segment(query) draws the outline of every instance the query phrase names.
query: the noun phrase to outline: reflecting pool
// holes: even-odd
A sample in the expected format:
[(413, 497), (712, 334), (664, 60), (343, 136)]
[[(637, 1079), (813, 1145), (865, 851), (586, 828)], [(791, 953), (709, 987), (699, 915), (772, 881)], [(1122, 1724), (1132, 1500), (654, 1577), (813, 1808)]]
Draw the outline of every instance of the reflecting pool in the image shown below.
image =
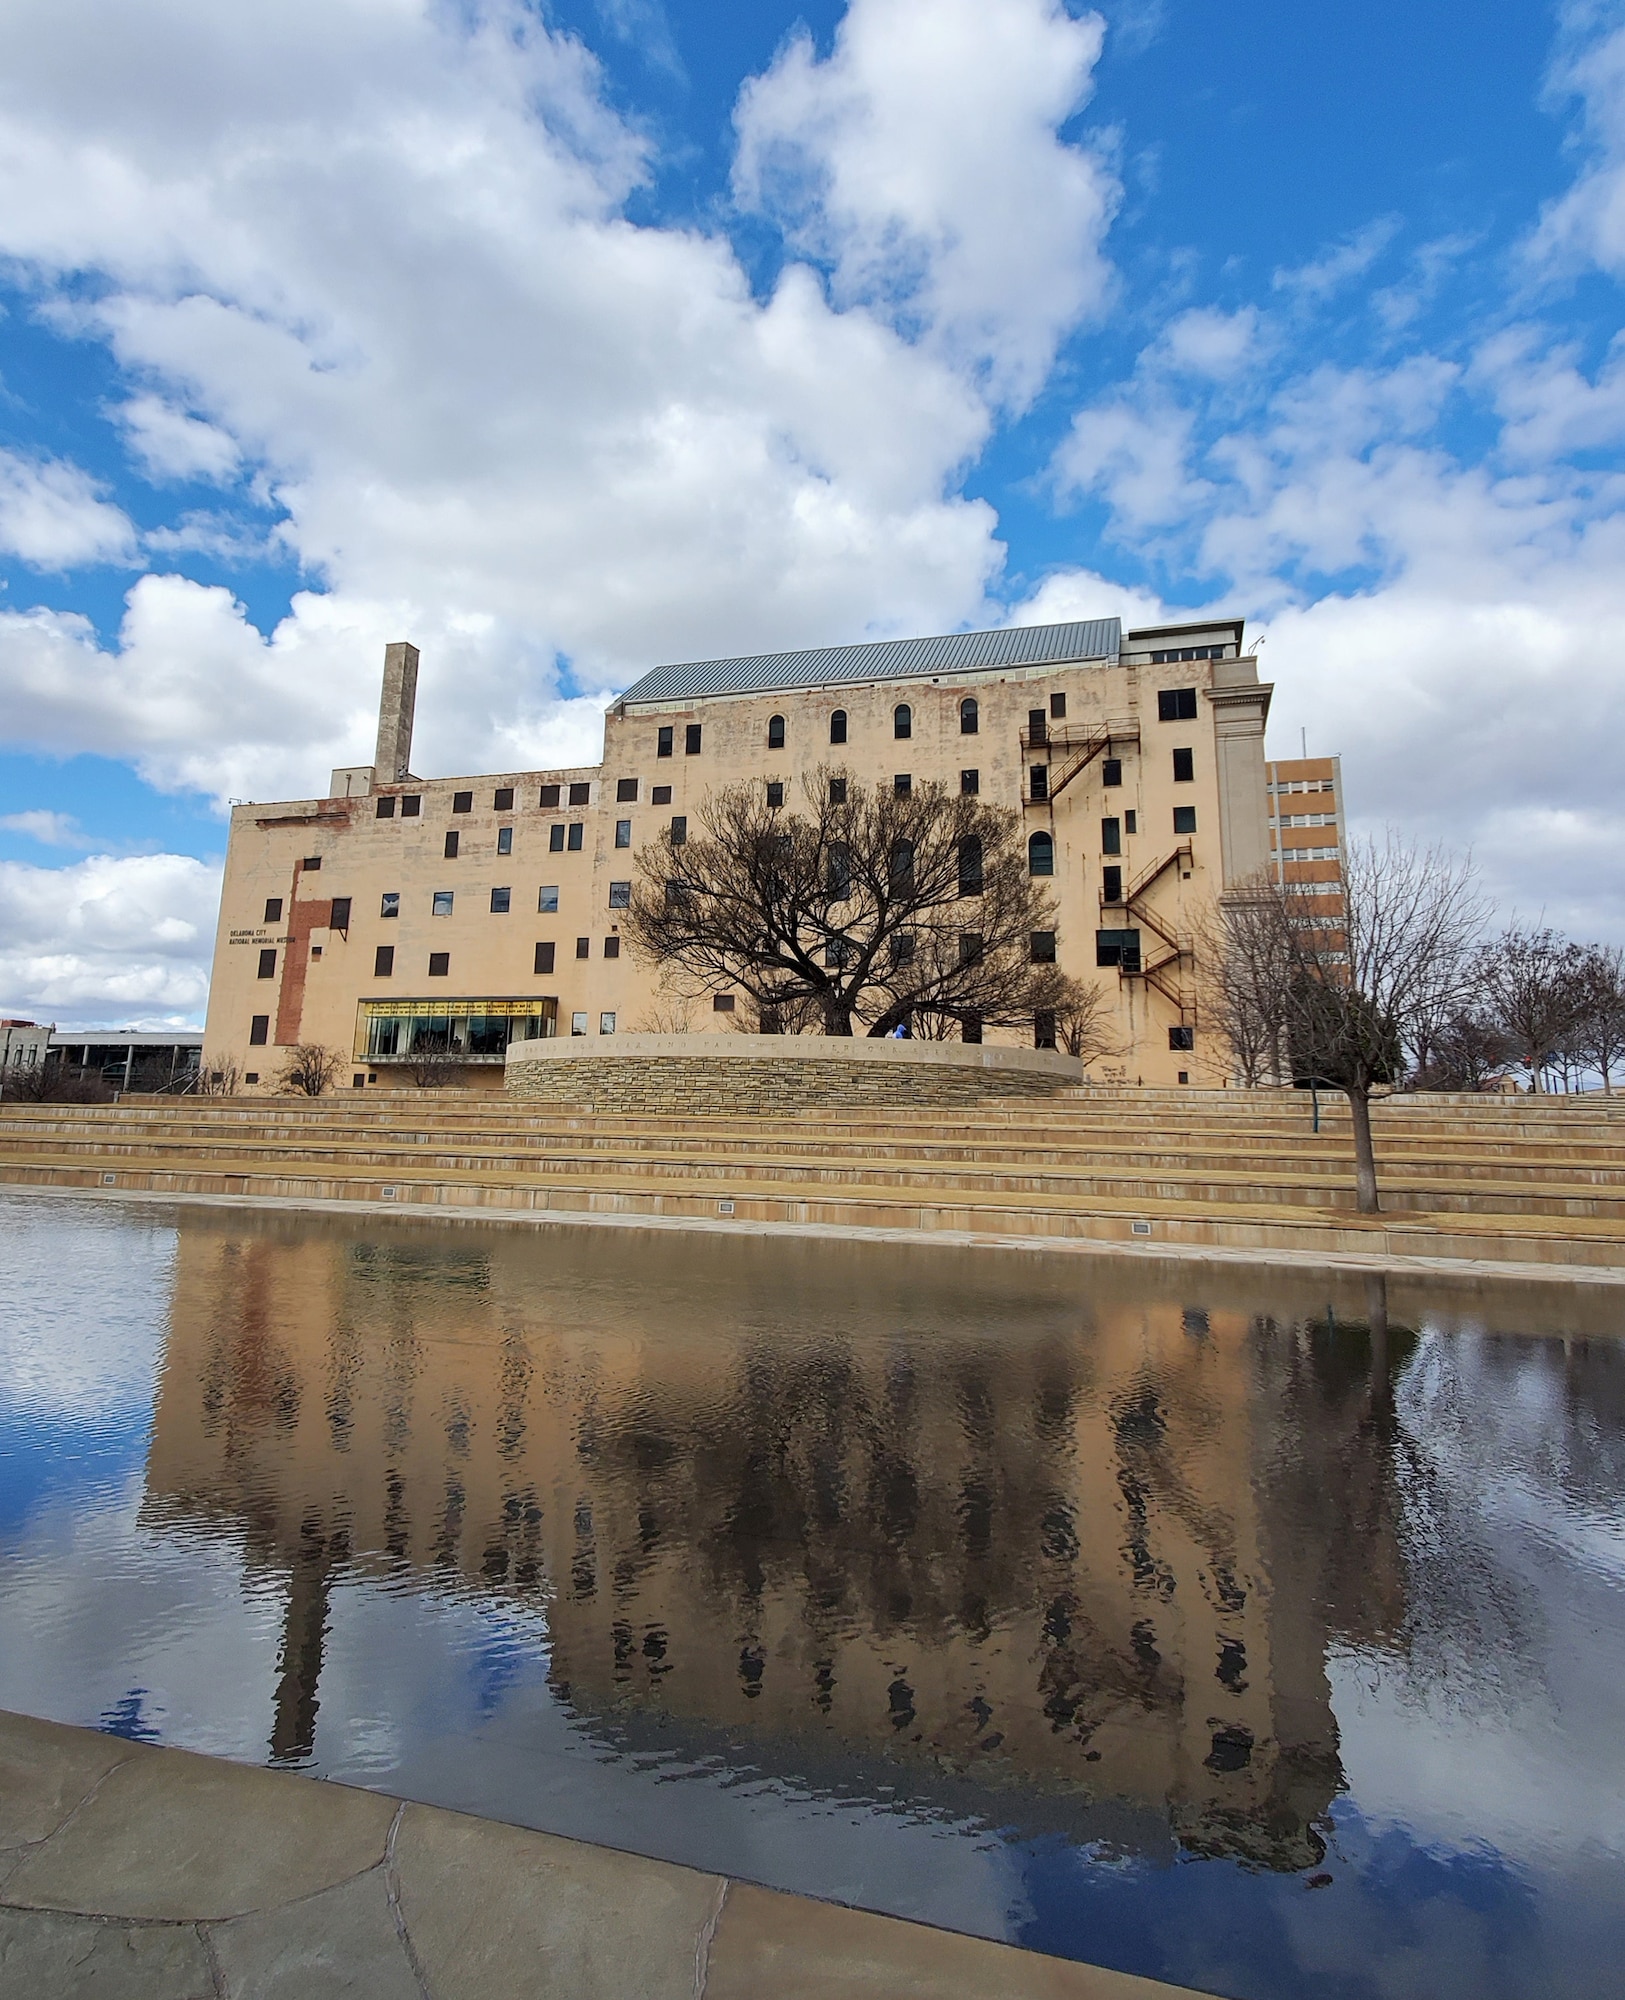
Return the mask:
[(1625, 1908), (1625, 1295), (1598, 1290), (1398, 1284), (1221, 1266), (641, 1232), (134, 1207), (0, 1193), (0, 1706), (351, 1781), (1249, 1999), (1617, 1995)]

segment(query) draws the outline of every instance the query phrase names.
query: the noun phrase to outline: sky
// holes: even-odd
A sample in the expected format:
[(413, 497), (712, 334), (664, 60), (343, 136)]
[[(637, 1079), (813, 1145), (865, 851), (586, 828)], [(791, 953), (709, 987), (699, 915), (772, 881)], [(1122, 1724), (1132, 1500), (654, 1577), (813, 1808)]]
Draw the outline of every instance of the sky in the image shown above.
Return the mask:
[(250, 9), (197, 0), (0, 0), (0, 1011), (72, 1024), (201, 1021), (229, 801), (315, 796), (331, 767), (370, 756), (383, 644), (407, 636), (423, 649), (414, 766), (426, 776), (596, 760), (606, 700), (659, 661), (1083, 616), (1244, 615), (1275, 689), (1270, 754), (1341, 753), (1351, 824), (1469, 848), (1500, 915), (1625, 940), (1617, 740), (1625, 723), (1625, 1), (1361, 0), (1361, 5), (1037, 0), (558, 0), (289, 0)]

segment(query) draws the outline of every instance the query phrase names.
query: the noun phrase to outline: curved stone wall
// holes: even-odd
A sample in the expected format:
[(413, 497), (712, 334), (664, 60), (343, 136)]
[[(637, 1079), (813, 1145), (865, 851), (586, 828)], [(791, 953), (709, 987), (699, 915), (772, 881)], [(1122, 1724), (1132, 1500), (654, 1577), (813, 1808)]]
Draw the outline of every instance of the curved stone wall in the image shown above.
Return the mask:
[(608, 1112), (767, 1115), (810, 1105), (919, 1107), (979, 1102), (992, 1097), (1049, 1096), (1087, 1081), (1082, 1061), (1054, 1052), (998, 1046), (796, 1036), (752, 1036), (716, 1033), (669, 1036), (630, 1034), (607, 1039), (571, 1038), (515, 1042), (507, 1052), (506, 1087), (512, 1097)]

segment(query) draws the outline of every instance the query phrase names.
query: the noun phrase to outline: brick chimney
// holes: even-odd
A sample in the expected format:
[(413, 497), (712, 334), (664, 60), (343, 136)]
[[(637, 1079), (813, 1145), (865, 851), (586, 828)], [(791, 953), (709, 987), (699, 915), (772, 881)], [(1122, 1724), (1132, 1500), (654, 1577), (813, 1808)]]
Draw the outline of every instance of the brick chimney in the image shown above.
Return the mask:
[(417, 648), (406, 641), (386, 644), (375, 761), (376, 783), (389, 784), (409, 777), (419, 655)]

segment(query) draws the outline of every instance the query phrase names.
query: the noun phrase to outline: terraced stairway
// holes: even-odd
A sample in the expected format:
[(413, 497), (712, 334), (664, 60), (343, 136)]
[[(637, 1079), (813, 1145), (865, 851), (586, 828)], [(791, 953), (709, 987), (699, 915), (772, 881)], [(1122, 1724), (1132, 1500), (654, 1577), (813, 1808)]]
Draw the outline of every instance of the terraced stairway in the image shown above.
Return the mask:
[(950, 1111), (788, 1111), (777, 1119), (632, 1117), (525, 1104), (476, 1093), (369, 1093), (363, 1098), (127, 1101), (113, 1106), (0, 1106), (0, 1183), (171, 1196), (384, 1203), (418, 1208), (673, 1218), (714, 1225), (969, 1233), (984, 1238), (1117, 1241), (1286, 1253), (1358, 1253), (1625, 1270), (1625, 1099), (1399, 1098), (1377, 1106), (1374, 1119), (1385, 1214), (1371, 1219), (1356, 1213), (1347, 1112), (1323, 1103), (1318, 1134), (1303, 1093), (1098, 1089)]

